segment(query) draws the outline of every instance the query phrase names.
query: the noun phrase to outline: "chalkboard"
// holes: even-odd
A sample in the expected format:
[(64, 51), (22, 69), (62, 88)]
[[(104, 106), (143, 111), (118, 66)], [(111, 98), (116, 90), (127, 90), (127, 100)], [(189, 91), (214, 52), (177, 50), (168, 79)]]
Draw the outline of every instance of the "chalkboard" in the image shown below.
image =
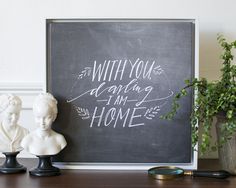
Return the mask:
[(191, 147), (191, 136), (190, 115), (192, 108), (193, 96), (191, 90), (189, 95), (181, 101), (181, 109), (172, 121), (163, 120), (159, 117), (171, 110), (171, 102), (175, 93), (179, 91), (184, 85), (184, 80), (194, 77), (195, 57), (195, 24), (193, 20), (47, 20), (47, 91), (52, 93), (58, 99), (58, 116), (53, 125), (54, 129), (64, 135), (68, 143), (67, 147), (53, 160), (62, 162), (97, 163), (177, 163), (189, 164), (193, 161), (193, 151)]

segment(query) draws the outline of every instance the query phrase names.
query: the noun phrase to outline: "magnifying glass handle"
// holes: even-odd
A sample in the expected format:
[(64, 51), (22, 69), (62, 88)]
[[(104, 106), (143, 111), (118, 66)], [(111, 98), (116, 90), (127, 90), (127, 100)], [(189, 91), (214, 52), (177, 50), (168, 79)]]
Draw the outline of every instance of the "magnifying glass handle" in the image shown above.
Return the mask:
[(229, 177), (230, 175), (230, 173), (226, 171), (222, 170), (216, 171), (201, 171), (195, 170), (197, 171), (192, 171), (192, 176), (195, 177), (206, 177), (213, 178), (224, 179)]

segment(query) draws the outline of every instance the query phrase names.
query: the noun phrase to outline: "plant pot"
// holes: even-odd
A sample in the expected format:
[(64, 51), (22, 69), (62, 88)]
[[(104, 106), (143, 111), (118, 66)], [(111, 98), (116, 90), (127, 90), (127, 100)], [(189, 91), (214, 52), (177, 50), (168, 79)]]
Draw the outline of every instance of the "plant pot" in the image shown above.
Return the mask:
[[(232, 139), (226, 142), (222, 147), (218, 148), (219, 160), (221, 167), (224, 170), (226, 170), (232, 174), (236, 175), (236, 133), (232, 138)], [(219, 114), (215, 117), (217, 117), (216, 128), (217, 137), (218, 141), (221, 136), (221, 129), (220, 129), (223, 123), (224, 123), (227, 121), (226, 116), (222, 113), (223, 114)]]

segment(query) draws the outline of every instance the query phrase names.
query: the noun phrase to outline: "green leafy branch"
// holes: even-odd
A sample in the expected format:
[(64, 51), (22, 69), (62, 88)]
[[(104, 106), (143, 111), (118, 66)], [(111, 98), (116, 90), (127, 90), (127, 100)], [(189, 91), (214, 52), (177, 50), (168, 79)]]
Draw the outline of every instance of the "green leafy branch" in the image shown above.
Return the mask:
[[(180, 99), (188, 94), (187, 89), (192, 87), (196, 95), (190, 119), (192, 128), (192, 144), (193, 148), (197, 144), (199, 139), (203, 142), (199, 145), (201, 153), (205, 153), (207, 151), (213, 151), (222, 146), (226, 142), (232, 138), (236, 131), (236, 85), (235, 81), (236, 73), (236, 65), (232, 64), (234, 57), (231, 50), (236, 49), (236, 41), (229, 43), (226, 40), (222, 35), (218, 35), (217, 39), (219, 43), (223, 50), (221, 57), (223, 61), (221, 72), (221, 77), (219, 81), (208, 82), (205, 78), (189, 80), (185, 81), (186, 86), (183, 88), (174, 96), (172, 104), (172, 108), (170, 112), (162, 117), (164, 119), (172, 120), (175, 116), (177, 112), (180, 107), (179, 103)], [(224, 113), (227, 120), (221, 127), (221, 132), (223, 136), (220, 139), (218, 143), (211, 143), (211, 133), (213, 118), (220, 113)], [(202, 135), (199, 135), (199, 130), (198, 126), (202, 126), (203, 130)]]

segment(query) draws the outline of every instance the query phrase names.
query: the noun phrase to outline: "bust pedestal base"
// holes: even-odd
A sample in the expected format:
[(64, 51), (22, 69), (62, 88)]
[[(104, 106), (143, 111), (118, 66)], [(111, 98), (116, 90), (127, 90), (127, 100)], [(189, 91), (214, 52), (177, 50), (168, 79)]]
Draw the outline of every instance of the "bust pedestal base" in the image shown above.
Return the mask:
[(3, 153), (6, 157), (5, 162), (0, 167), (0, 173), (7, 174), (22, 173), (26, 172), (26, 167), (22, 166), (24, 165), (19, 164), (16, 158), (16, 156), (21, 152), (17, 151), (19, 152), (3, 152)]
[(44, 176), (57, 176), (61, 174), (60, 171), (60, 169), (56, 167), (52, 166), (51, 157), (52, 156), (36, 156), (39, 158), (39, 162), (38, 167), (29, 171), (30, 175), (35, 176), (43, 177)]

